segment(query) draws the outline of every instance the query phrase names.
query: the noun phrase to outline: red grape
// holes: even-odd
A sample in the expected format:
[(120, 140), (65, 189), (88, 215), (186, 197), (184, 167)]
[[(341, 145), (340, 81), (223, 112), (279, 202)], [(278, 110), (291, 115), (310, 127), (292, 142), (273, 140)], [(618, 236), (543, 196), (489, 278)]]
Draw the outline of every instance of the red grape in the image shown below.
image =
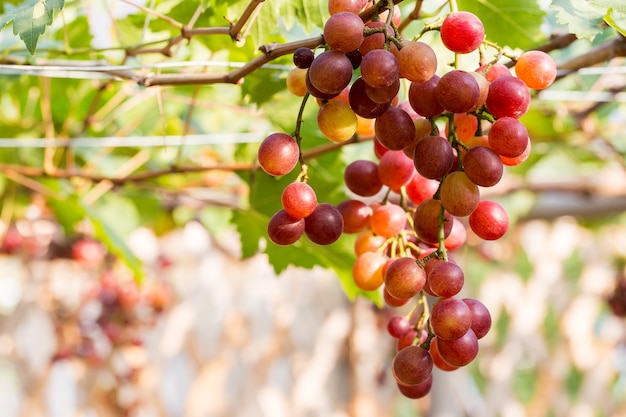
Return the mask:
[(403, 299), (411, 298), (418, 294), (423, 288), (426, 279), (426, 275), (423, 269), (418, 266), (414, 258), (406, 257), (402, 257), (394, 260), (388, 267), (384, 276), (385, 287), (391, 296), (396, 298)]
[(366, 160), (356, 160), (349, 164), (344, 171), (344, 181), (348, 189), (357, 195), (366, 197), (375, 195), (381, 190), (383, 185), (379, 177), (378, 170), (378, 166), (375, 162)]
[(530, 93), (528, 88), (524, 82), (517, 78), (513, 77), (500, 77), (493, 81), (489, 87), (489, 91), (486, 102), (487, 108), (492, 115), (496, 118), (507, 117), (512, 117), (518, 119), (528, 111), (530, 104)]
[(390, 86), (396, 82), (399, 76), (399, 66), (396, 57), (389, 51), (382, 49), (374, 49), (366, 54), (363, 58), (361, 64), (361, 76), (365, 83), (376, 88), (382, 88)]
[(482, 200), (469, 217), (469, 223), (472, 230), (476, 235), (485, 240), (496, 240), (502, 237), (508, 229), (509, 219), (507, 214), (503, 207), (496, 202), (489, 200)]
[(304, 231), (305, 227), (305, 221), (301, 218), (296, 218), (290, 215), (283, 209), (273, 215), (268, 224), (267, 234), (271, 241), (278, 245), (284, 246), (293, 244), (300, 238)]
[(477, 185), (470, 180), (464, 172), (460, 171), (455, 171), (448, 175), (443, 181), (441, 185), (440, 197), (443, 206), (447, 212), (454, 216), (462, 217), (467, 216), (475, 209), (480, 200), (480, 193)]
[(454, 162), (454, 153), (451, 145), (446, 139), (440, 136), (428, 136), (421, 139), (416, 145), (414, 153), (414, 162), (417, 172), (425, 178), (434, 179), (438, 179), (444, 176), (452, 169)]
[(323, 34), (326, 44), (335, 50), (346, 53), (355, 50), (360, 46), (364, 39), (363, 31), (364, 27), (363, 21), (357, 14), (346, 11), (333, 14), (326, 22), (323, 29)]
[(315, 191), (311, 186), (304, 182), (293, 182), (284, 188), (281, 198), (282, 205), (287, 213), (296, 218), (304, 218), (308, 216), (313, 212), (317, 205), (317, 199)]
[(415, 137), (415, 126), (413, 121), (409, 115), (402, 109), (395, 107), (390, 107), (388, 110), (376, 118), (375, 127), (375, 134), (380, 143), (387, 148), (393, 150), (401, 150), (411, 144)]
[(378, 166), (378, 171), (379, 177), (382, 183), (398, 193), (401, 187), (407, 185), (411, 180), (415, 173), (415, 169), (413, 160), (409, 158), (401, 151), (396, 151), (390, 150), (381, 156)]
[(338, 204), (337, 207), (343, 218), (344, 224), (343, 233), (357, 233), (359, 232), (369, 225), (369, 221), (373, 210), (367, 205), (361, 201), (352, 199), (348, 199)]
[[(440, 200), (428, 199), (418, 205), (414, 214), (414, 227), (416, 232), (421, 240), (428, 243), (437, 243), (439, 236), (439, 218), (442, 207)], [(450, 235), (453, 223), (453, 216), (444, 211), (444, 238)]]
[(264, 171), (270, 175), (275, 176), (280, 176), (285, 175), (292, 171), (299, 159), (299, 147), (295, 140), (290, 136), (284, 133), (273, 133), (264, 139), (258, 150), (258, 160), (259, 164)]
[[(462, 300), (455, 298), (442, 298), (432, 307), (430, 320), (433, 331), (438, 338), (442, 340), (453, 340), (461, 337), (471, 328), (471, 310)], [(440, 263), (434, 268), (441, 267)], [(434, 269), (430, 272), (433, 273)]]
[(305, 218), (305, 233), (311, 242), (321, 245), (328, 245), (339, 239), (343, 231), (343, 219), (340, 212), (332, 205), (328, 203), (322, 203), (317, 206), (310, 216)]
[(464, 283), (464, 274), (461, 268), (456, 264), (449, 262), (439, 262), (430, 271), (428, 275), (428, 280), (429, 286), (433, 293), (441, 297), (448, 298), (458, 294), (462, 288)]
[(437, 75), (433, 75), (428, 81), (420, 83), (412, 82), (409, 88), (408, 98), (412, 108), (420, 115), (424, 117), (433, 117), (442, 113), (444, 109), (437, 99), (436, 94), (436, 90), (440, 77)]
[(452, 340), (437, 339), (437, 349), (442, 359), (450, 365), (458, 367), (464, 366), (470, 363), (477, 355), (479, 347), (478, 342), (473, 330), (469, 329), (462, 337)]
[(397, 352), (392, 363), (392, 369), (394, 377), (398, 383), (405, 385), (415, 385), (424, 382), (432, 372), (433, 363), (430, 354), (424, 349), (418, 346), (409, 346)]
[(518, 78), (520, 79), (530, 88), (538, 90), (546, 88), (552, 84), (556, 78), (557, 74), (557, 65), (550, 55), (542, 51), (536, 50), (532, 50), (524, 53), (519, 57), (515, 65), (515, 72)]
[(347, 58), (345, 54), (341, 52), (333, 50), (328, 50), (317, 56), (313, 61), (308, 70), (308, 76), (311, 84), (319, 91), (326, 94), (339, 94), (351, 81), (353, 69), (351, 61)]
[(471, 298), (464, 298), (463, 301), (467, 304), (471, 311), (472, 317), (472, 323), (471, 328), (474, 332), (477, 338), (480, 339), (486, 335), (490, 329), (492, 321), (491, 316), (488, 309), (483, 303), (478, 300)]
[(484, 187), (490, 187), (498, 183), (502, 177), (504, 168), (501, 159), (494, 151), (487, 147), (483, 146), (475, 146), (465, 153), (463, 160), (464, 171), (468, 178), (477, 185)]
[(447, 48), (453, 52), (463, 54), (471, 52), (477, 49), (483, 41), (485, 36), (484, 26), (479, 18), (473, 14), (465, 11), (450, 13), (444, 20), (440, 32), (442, 41)]

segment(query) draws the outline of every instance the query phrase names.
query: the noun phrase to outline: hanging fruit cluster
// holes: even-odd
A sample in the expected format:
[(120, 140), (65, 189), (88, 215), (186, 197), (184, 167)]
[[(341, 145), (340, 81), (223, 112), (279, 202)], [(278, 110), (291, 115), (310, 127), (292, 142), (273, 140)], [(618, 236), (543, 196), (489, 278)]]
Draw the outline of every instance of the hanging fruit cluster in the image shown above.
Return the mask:
[[(381, 290), (387, 305), (395, 308), (414, 301), (415, 305), (409, 316), (396, 316), (388, 322), (388, 332), (398, 340), (392, 371), (400, 392), (410, 398), (420, 398), (430, 391), (433, 365), (447, 371), (469, 364), (478, 354), (478, 341), (490, 330), (491, 318), (487, 309), (479, 300), (457, 297), (464, 284), (464, 273), (447, 253), (465, 243), (467, 223), (472, 232), (484, 240), (497, 240), (506, 233), (510, 221), (503, 207), (495, 201), (481, 199), (480, 187), (492, 187), (501, 180), (505, 167), (520, 164), (529, 156), (531, 145), (528, 131), (518, 119), (528, 111), (531, 99), (530, 90), (547, 88), (556, 78), (556, 65), (547, 53), (532, 50), (513, 58), (515, 75), (500, 61), (504, 51), (485, 39), (483, 23), (472, 13), (453, 10), (442, 20), (426, 26), (424, 32), (438, 29), (442, 44), (456, 56), (481, 50), (474, 70), (470, 71), (453, 66), (444, 71), (432, 46), (419, 40), (403, 39), (398, 30), (400, 10), (390, 1), (377, 2), (372, 19), (364, 21), (367, 0), (329, 0), (330, 17), (324, 27), (325, 50), (297, 49), (292, 57), (295, 67), (286, 80), (290, 92), (303, 97), (303, 107), (310, 95), (316, 98), (319, 105), (317, 120), (321, 133), (333, 142), (343, 142), (372, 130), (377, 160), (355, 160), (344, 171), (345, 186), (356, 197), (334, 205), (319, 202), (314, 189), (307, 182), (309, 173), (301, 151), (299, 134), (273, 133), (262, 142), (257, 155), (260, 167), (271, 176), (283, 176), (300, 164), (301, 174), (282, 193), (282, 208), (268, 223), (268, 238), (277, 245), (291, 245), (303, 237), (321, 246), (335, 242), (344, 233), (358, 233), (355, 245), (354, 284), (366, 291)], [(496, 49), (495, 59), (484, 63), (483, 49), (487, 47)], [(427, 294), (437, 299), (430, 307)]]

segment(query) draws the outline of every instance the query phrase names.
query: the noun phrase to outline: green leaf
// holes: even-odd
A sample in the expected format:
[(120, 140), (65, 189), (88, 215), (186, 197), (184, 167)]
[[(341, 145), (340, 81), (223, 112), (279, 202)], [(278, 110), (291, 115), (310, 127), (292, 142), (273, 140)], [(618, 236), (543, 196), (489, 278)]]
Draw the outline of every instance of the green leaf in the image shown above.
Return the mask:
[(605, 14), (602, 10), (591, 6), (588, 2), (577, 0), (553, 0), (551, 8), (557, 11), (556, 18), (559, 23), (567, 26), (570, 32), (581, 38), (592, 40), (600, 33), (604, 30), (604, 23), (603, 19)]
[(13, 33), (20, 36), (29, 52), (34, 55), (39, 37), (45, 32), (47, 26), (52, 24), (53, 20), (53, 12), (60, 10), (64, 7), (64, 0), (27, 0), (17, 6), (9, 4), (5, 4), (5, 13), (0, 16), (0, 28), (2, 28), (13, 20)]
[(485, 27), (486, 37), (502, 46), (509, 46), (514, 48), (529, 49), (539, 44), (545, 40), (545, 35), (541, 29), (545, 12), (541, 9), (536, 0), (521, 1), (517, 0), (457, 0), (459, 10), (469, 11), (477, 15), (482, 21)]
[(589, 4), (596, 7), (602, 8), (605, 10), (612, 9), (616, 12), (622, 13), (626, 13), (626, 4), (624, 3), (620, 4), (614, 0), (588, 0)]

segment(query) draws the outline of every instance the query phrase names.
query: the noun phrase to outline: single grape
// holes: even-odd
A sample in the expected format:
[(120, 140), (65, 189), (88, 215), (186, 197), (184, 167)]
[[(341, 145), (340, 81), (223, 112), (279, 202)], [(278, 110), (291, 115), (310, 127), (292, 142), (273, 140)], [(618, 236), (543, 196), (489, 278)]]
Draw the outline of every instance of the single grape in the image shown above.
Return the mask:
[(488, 133), (489, 146), (493, 151), (502, 156), (509, 158), (513, 158), (522, 154), (526, 149), (530, 140), (528, 132), (525, 126), (517, 119), (510, 117), (502, 117), (494, 122)]
[(358, 234), (354, 244), (354, 251), (357, 257), (366, 252), (374, 252), (378, 250), (384, 243), (386, 239), (382, 236), (376, 235), (369, 229), (365, 229)]
[(463, 11), (450, 13), (444, 20), (440, 30), (441, 39), (444, 44), (450, 51), (461, 54), (469, 53), (477, 49), (483, 41), (485, 36), (485, 32), (484, 27), (480, 19), (475, 15), (469, 12)]
[(409, 115), (402, 109), (395, 107), (390, 107), (388, 110), (376, 118), (375, 127), (375, 134), (382, 145), (391, 150), (401, 150), (411, 144), (415, 137), (415, 126), (413, 121)]
[(379, 178), (378, 169), (378, 164), (372, 161), (364, 160), (357, 160), (350, 163), (344, 170), (344, 181), (348, 189), (359, 196), (367, 197), (376, 195), (381, 190), (383, 185)]
[(377, 289), (384, 283), (383, 268), (387, 261), (387, 257), (377, 252), (365, 252), (358, 256), (353, 266), (352, 272), (353, 280), (357, 287), (365, 291), (372, 291)]
[(370, 218), (370, 227), (376, 234), (385, 237), (389, 237), (397, 235), (405, 228), (406, 222), (406, 213), (401, 206), (392, 203), (388, 203), (380, 206), (373, 210), (373, 212)]
[(394, 260), (388, 267), (384, 276), (385, 287), (391, 296), (396, 298), (403, 299), (411, 298), (417, 295), (423, 289), (426, 279), (426, 275), (423, 269), (418, 266), (414, 258), (406, 257), (402, 257)]
[(400, 74), (403, 77), (411, 81), (420, 83), (428, 81), (435, 73), (437, 69), (437, 58), (435, 53), (431, 47), (425, 43), (417, 41), (404, 41), (400, 50), (397, 55)]
[(488, 111), (497, 119), (504, 117), (512, 117), (518, 119), (528, 111), (530, 104), (530, 93), (528, 88), (524, 82), (515, 77), (499, 77), (490, 84), (486, 104)]
[(437, 343), (437, 337), (434, 337), (431, 341), (429, 352), (433, 360), (434, 366), (441, 370), (446, 371), (452, 371), (457, 369), (459, 367), (448, 364), (441, 356), (438, 350)]
[(471, 73), (461, 70), (452, 70), (443, 75), (438, 82), (435, 93), (437, 99), (440, 105), (446, 110), (456, 113), (464, 113), (470, 111), (475, 108), (480, 97), (480, 88), (476, 79)]
[(358, 123), (356, 115), (350, 107), (342, 102), (338, 101), (329, 101), (318, 110), (317, 119), (318, 128), (325, 137), (334, 142), (339, 143), (349, 140), (356, 132)]
[(400, 307), (408, 303), (410, 300), (409, 298), (405, 299), (400, 299), (392, 296), (386, 289), (387, 288), (383, 288), (383, 298), (386, 305), (390, 307)]
[(448, 175), (443, 181), (441, 185), (440, 198), (443, 206), (447, 212), (454, 216), (462, 217), (467, 216), (476, 208), (480, 200), (480, 194), (478, 186), (470, 180), (464, 172), (460, 171), (455, 171)]
[(503, 64), (499, 63), (492, 64), (484, 64), (475, 70), (483, 74), (484, 74), (487, 81), (491, 82), (498, 78), (506, 76), (512, 76), (511, 72), (508, 67)]
[(319, 104), (321, 105), (323, 100), (329, 100), (333, 99), (341, 93), (327, 93), (323, 92), (318, 89), (311, 83), (309, 70), (307, 71), (305, 81), (307, 90), (312, 96), (317, 98)]
[(337, 208), (343, 217), (344, 225), (343, 233), (358, 233), (368, 226), (373, 211), (368, 205), (361, 201), (352, 199), (351, 199), (340, 202), (337, 206)]
[(303, 69), (309, 68), (315, 57), (314, 52), (308, 48), (302, 47), (295, 50), (293, 56), (293, 62), (296, 67)]
[(450, 234), (444, 239), (444, 247), (449, 251), (454, 250), (462, 246), (465, 242), (467, 237), (467, 233), (465, 225), (459, 220), (455, 217), (453, 217), (453, 223)]
[(364, 6), (362, 0), (328, 0), (328, 9), (330, 16), (340, 12), (349, 12), (357, 14), (362, 10)]
[(398, 78), (391, 86), (378, 88), (372, 87), (367, 84), (365, 90), (368, 97), (373, 101), (377, 103), (382, 104), (391, 103), (393, 99), (397, 96), (400, 88), (400, 81)]
[(348, 58), (350, 61), (354, 70), (358, 69), (359, 68), (362, 61), (362, 57), (358, 49), (356, 49), (345, 53)]
[(387, 330), (390, 335), (395, 338), (399, 338), (408, 332), (412, 327), (408, 319), (402, 316), (395, 316), (388, 320), (387, 326)]
[(323, 93), (328, 94), (339, 94), (351, 81), (353, 69), (351, 61), (347, 58), (345, 54), (341, 52), (333, 50), (328, 50), (317, 56), (313, 61), (308, 70), (308, 74), (311, 84), (317, 89)]
[(423, 382), (431, 375), (433, 364), (432, 359), (428, 351), (418, 346), (409, 346), (396, 353), (392, 363), (392, 369), (393, 375), (397, 382), (403, 385), (416, 385)]
[(391, 150), (382, 155), (378, 164), (378, 172), (381, 182), (396, 192), (400, 191), (401, 187), (407, 185), (411, 180), (416, 172), (414, 165), (413, 160), (409, 158), (401, 151)]
[(417, 399), (425, 397), (430, 391), (432, 386), (433, 378), (431, 373), (426, 380), (419, 384), (413, 385), (404, 385), (400, 383), (397, 383), (398, 391), (404, 396), (410, 399)]
[(284, 133), (273, 133), (264, 139), (258, 150), (258, 160), (259, 164), (264, 171), (270, 175), (275, 176), (280, 176), (285, 175), (292, 171), (298, 162), (299, 158), (299, 148), (297, 142), (290, 136)]
[(345, 11), (333, 14), (326, 22), (323, 29), (323, 34), (326, 44), (335, 50), (346, 53), (355, 50), (360, 46), (364, 39), (363, 31), (364, 24), (361, 18), (355, 13)]
[[(432, 307), (430, 321), (433, 331), (440, 340), (452, 340), (460, 338), (470, 329), (472, 320), (470, 308), (462, 300), (455, 298), (442, 298)], [(441, 267), (441, 263), (435, 267)]]
[(417, 172), (425, 178), (434, 179), (438, 179), (443, 177), (452, 169), (454, 162), (454, 152), (449, 142), (444, 138), (440, 136), (428, 136), (421, 139), (416, 145), (414, 155), (414, 162)]
[(474, 332), (477, 338), (477, 339), (481, 339), (487, 334), (491, 327), (492, 321), (491, 316), (488, 309), (483, 303), (478, 300), (471, 298), (464, 298), (463, 301), (467, 304), (471, 311), (472, 317), (472, 323), (471, 328)]
[[(375, 49), (383, 49), (385, 42), (385, 34), (381, 32), (382, 33), (375, 33), (365, 37), (363, 41), (359, 47), (359, 51), (363, 57), (369, 52)], [(366, 29), (374, 29), (381, 28), (385, 25), (384, 21), (372, 21), (365, 24)], [(388, 36), (393, 36), (394, 34), (393, 29), (390, 25), (387, 29)]]
[(452, 297), (460, 292), (464, 284), (464, 274), (461, 268), (456, 264), (449, 262), (440, 262), (433, 267), (428, 275), (429, 286), (433, 293), (441, 297), (447, 298)]
[(522, 80), (529, 88), (540, 90), (548, 87), (555, 81), (557, 74), (557, 65), (550, 55), (542, 51), (536, 50), (532, 50), (524, 53), (519, 57), (515, 65), (515, 72), (518, 78)]
[[(420, 239), (425, 242), (430, 243), (437, 243), (439, 238), (439, 220), (442, 207), (440, 200), (431, 199), (427, 199), (417, 206), (414, 215), (414, 228)], [(443, 230), (444, 238), (450, 235), (453, 223), (453, 216), (452, 216), (444, 210), (444, 215)]]
[(399, 65), (395, 56), (390, 52), (384, 49), (374, 49), (366, 54), (361, 61), (361, 76), (365, 83), (376, 88), (380, 88), (389, 87), (397, 81), (399, 76)]
[(314, 189), (307, 183), (298, 181), (287, 185), (283, 191), (281, 198), (282, 206), (287, 213), (296, 218), (304, 218), (308, 216), (313, 212), (317, 205), (317, 198)]
[(294, 95), (299, 97), (303, 97), (307, 92), (306, 80), (306, 76), (307, 70), (299, 68), (294, 68), (287, 74), (286, 85), (288, 90)]
[(300, 238), (304, 231), (305, 227), (305, 223), (304, 219), (291, 216), (284, 210), (280, 210), (272, 216), (268, 224), (267, 233), (271, 241), (276, 244), (282, 246), (290, 245), (296, 242)]
[(476, 235), (485, 240), (496, 240), (502, 237), (508, 229), (509, 223), (509, 219), (507, 214), (503, 207), (496, 202), (489, 200), (482, 200), (469, 217), (469, 224), (471, 229)]
[(477, 356), (479, 348), (477, 339), (472, 329), (469, 329), (462, 337), (452, 340), (437, 339), (437, 349), (442, 359), (449, 364), (453, 366), (460, 367), (468, 364)]
[(424, 201), (424, 200), (431, 199), (439, 187), (439, 182), (435, 180), (426, 178), (416, 172), (406, 186), (406, 190), (407, 196), (414, 204), (418, 205)]
[(328, 203), (322, 203), (317, 206), (311, 215), (305, 218), (305, 233), (311, 242), (321, 245), (328, 245), (339, 239), (343, 231), (343, 219), (340, 212), (332, 205)]
[(356, 114), (364, 118), (373, 119), (384, 113), (392, 105), (389, 103), (378, 103), (372, 100), (367, 94), (366, 84), (361, 77), (354, 81), (350, 89), (349, 96), (349, 102), (350, 106)]
[(475, 146), (465, 153), (463, 160), (464, 172), (471, 181), (477, 185), (484, 187), (490, 187), (496, 185), (502, 177), (504, 169), (503, 164), (499, 156), (494, 151), (487, 147), (483, 146)]
[(411, 107), (420, 115), (424, 117), (433, 117), (442, 113), (444, 109), (437, 99), (436, 94), (436, 90), (440, 77), (437, 75), (433, 75), (428, 81), (420, 83), (413, 82), (410, 84), (408, 96)]

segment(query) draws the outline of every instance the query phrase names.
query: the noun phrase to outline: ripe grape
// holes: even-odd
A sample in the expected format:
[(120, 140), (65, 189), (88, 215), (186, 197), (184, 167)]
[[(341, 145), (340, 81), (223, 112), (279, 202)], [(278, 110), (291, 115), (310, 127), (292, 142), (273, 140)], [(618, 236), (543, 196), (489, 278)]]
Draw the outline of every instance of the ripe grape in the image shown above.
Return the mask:
[(438, 345), (437, 337), (434, 337), (431, 341), (429, 352), (433, 360), (433, 364), (439, 369), (445, 371), (452, 371), (458, 369), (458, 367), (451, 365), (444, 360), (439, 353), (437, 343)]
[(320, 104), (322, 100), (329, 100), (333, 99), (341, 93), (327, 93), (323, 92), (318, 89), (311, 83), (309, 71), (307, 71), (305, 81), (308, 92), (313, 96), (317, 98)]
[(422, 383), (414, 385), (405, 385), (397, 382), (397, 385), (399, 392), (406, 397), (412, 399), (417, 399), (425, 397), (430, 391), (432, 386), (433, 378), (431, 373)]
[(381, 104), (390, 103), (397, 95), (399, 91), (400, 87), (400, 80), (396, 79), (394, 83), (391, 86), (387, 87), (376, 88), (366, 84), (365, 91), (368, 97), (373, 101)]
[(428, 280), (429, 286), (433, 293), (441, 297), (447, 298), (452, 297), (460, 292), (464, 284), (464, 274), (461, 268), (456, 264), (449, 262), (439, 262), (430, 271), (428, 275)]
[(443, 21), (440, 32), (442, 42), (452, 52), (463, 54), (469, 53), (477, 49), (483, 41), (485, 36), (484, 26), (479, 18), (473, 14), (465, 11), (450, 13)]
[(343, 217), (344, 223), (343, 233), (357, 233), (359, 232), (369, 225), (370, 218), (373, 211), (368, 205), (358, 200), (350, 199), (341, 202), (337, 206), (337, 208)]
[(396, 57), (389, 51), (382, 49), (374, 49), (366, 54), (363, 58), (361, 64), (361, 76), (365, 83), (376, 88), (382, 88), (391, 86), (399, 78), (399, 66)]
[(339, 94), (351, 81), (353, 69), (351, 61), (347, 58), (345, 54), (341, 52), (333, 50), (329, 50), (324, 52), (315, 58), (308, 70), (309, 79), (312, 85), (321, 92), (327, 94)]
[(399, 384), (406, 385), (415, 385), (424, 382), (432, 372), (433, 363), (430, 354), (424, 349), (418, 346), (409, 346), (396, 353), (392, 363), (392, 369), (394, 377)]
[(343, 231), (343, 219), (340, 212), (332, 205), (328, 203), (322, 203), (317, 206), (311, 215), (305, 218), (305, 233), (311, 242), (321, 245), (328, 245), (339, 239)]
[(485, 240), (496, 240), (502, 237), (508, 229), (509, 221), (508, 216), (503, 207), (496, 202), (489, 200), (482, 200), (469, 217), (469, 226), (476, 235)]
[(366, 84), (361, 77), (354, 81), (350, 89), (349, 96), (349, 102), (351, 107), (356, 114), (362, 117), (370, 119), (376, 118), (390, 108), (391, 103), (378, 103), (372, 100), (367, 94)]
[(377, 289), (384, 283), (383, 268), (387, 261), (387, 257), (377, 252), (365, 252), (358, 256), (353, 266), (352, 273), (355, 284), (361, 289), (367, 291), (372, 291)]
[(449, 251), (456, 249), (463, 245), (465, 242), (467, 237), (467, 233), (465, 225), (459, 220), (455, 217), (453, 217), (453, 223), (450, 234), (444, 239), (444, 247)]
[(357, 257), (366, 252), (374, 252), (378, 250), (384, 243), (386, 239), (382, 236), (376, 235), (369, 229), (365, 229), (357, 235), (354, 245), (354, 250)]
[(524, 82), (515, 77), (500, 77), (492, 82), (489, 87), (489, 91), (486, 102), (487, 108), (492, 115), (497, 119), (503, 117), (512, 117), (518, 119), (528, 111), (530, 104), (530, 93), (528, 88)]
[[(472, 320), (470, 307), (461, 300), (456, 298), (442, 298), (432, 307), (430, 320), (433, 331), (440, 340), (452, 340), (460, 338), (470, 329)], [(442, 267), (440, 264), (435, 267)]]
[(344, 142), (352, 137), (356, 132), (358, 123), (356, 115), (352, 109), (347, 105), (340, 101), (329, 101), (318, 110), (317, 119), (318, 127), (323, 135), (330, 140), (337, 143)]
[(413, 121), (409, 115), (402, 109), (395, 107), (390, 107), (388, 110), (376, 118), (375, 127), (375, 134), (380, 143), (387, 148), (391, 150), (401, 150), (409, 145), (414, 141), (415, 135), (415, 126)]
[(387, 326), (387, 330), (390, 335), (395, 338), (399, 338), (408, 332), (412, 327), (408, 319), (402, 316), (394, 316), (388, 321)]
[(394, 236), (401, 232), (405, 228), (406, 222), (406, 213), (401, 206), (391, 203), (387, 203), (375, 208), (370, 218), (370, 227), (376, 234), (385, 237), (389, 237)]
[(315, 57), (314, 52), (308, 48), (302, 47), (295, 50), (293, 56), (293, 62), (296, 67), (303, 69), (309, 68)]
[(415, 173), (415, 169), (413, 160), (409, 158), (401, 151), (395, 151), (391, 150), (382, 155), (378, 164), (378, 171), (379, 177), (382, 183), (390, 188), (394, 191), (398, 192), (402, 186), (408, 185)]
[(529, 140), (526, 148), (523, 153), (516, 157), (510, 158), (500, 155), (500, 158), (503, 164), (507, 166), (515, 166), (520, 164), (526, 160), (530, 155), (531, 151), (531, 141)]
[(454, 113), (464, 113), (470, 111), (475, 108), (480, 97), (480, 89), (476, 78), (468, 72), (461, 70), (452, 70), (442, 76), (437, 85), (435, 92), (436, 98), (443, 108)]
[[(414, 216), (414, 229), (420, 239), (427, 243), (437, 243), (439, 236), (439, 219), (442, 206), (440, 200), (431, 199), (427, 199), (417, 206)], [(444, 222), (443, 224), (444, 238), (450, 235), (453, 223), (453, 217), (444, 210)]]
[(278, 245), (284, 246), (294, 244), (301, 236), (305, 229), (305, 223), (304, 219), (291, 216), (283, 209), (273, 215), (268, 224), (267, 232), (268, 236), (272, 242)]
[(346, 53), (355, 50), (360, 46), (364, 39), (363, 31), (364, 27), (364, 23), (358, 15), (354, 13), (346, 11), (342, 11), (332, 15), (326, 22), (323, 29), (323, 34), (326, 44), (335, 50)]
[(494, 151), (487, 147), (483, 146), (475, 146), (465, 153), (463, 160), (464, 172), (471, 181), (477, 185), (484, 187), (490, 187), (498, 183), (502, 177), (504, 168), (502, 161), (498, 155)]
[(440, 136), (428, 136), (421, 139), (416, 145), (414, 155), (414, 162), (417, 172), (425, 178), (434, 179), (438, 179), (444, 176), (452, 169), (454, 162), (454, 153), (451, 145), (446, 139)]
[(455, 171), (447, 176), (442, 182), (440, 196), (443, 207), (452, 215), (460, 217), (468, 216), (476, 207), (480, 200), (480, 193), (477, 185), (470, 180), (464, 172), (460, 171)]
[(304, 218), (308, 216), (313, 212), (317, 205), (317, 198), (314, 189), (308, 184), (304, 182), (293, 182), (284, 188), (281, 198), (282, 206), (287, 213), (296, 218)]
[(489, 147), (498, 154), (509, 158), (513, 158), (521, 155), (528, 146), (529, 138), (528, 131), (522, 123), (516, 119), (511, 117), (502, 117), (494, 122), (488, 133)]
[(486, 335), (490, 329), (492, 321), (491, 316), (488, 309), (483, 303), (478, 300), (471, 298), (464, 298), (462, 301), (466, 303), (471, 310), (472, 318), (472, 323), (471, 328), (474, 332), (477, 339), (480, 339)]
[(328, 0), (328, 9), (330, 16), (340, 12), (350, 12), (356, 14), (358, 14), (364, 6), (362, 0)]
[[(366, 36), (363, 41), (359, 47), (359, 51), (363, 57), (372, 50), (377, 49), (383, 49), (386, 40), (385, 38), (385, 34), (381, 32), (382, 33), (376, 33)], [(367, 22), (365, 25), (366, 29), (372, 29), (381, 28), (385, 25), (385, 21), (376, 21), (372, 22)], [(394, 34), (393, 29), (390, 25), (387, 29), (387, 36), (393, 36)]]
[(437, 58), (435, 53), (431, 47), (425, 43), (416, 41), (404, 41), (400, 50), (397, 55), (400, 74), (403, 77), (411, 81), (420, 83), (428, 81), (435, 73), (437, 69)]
[(259, 164), (264, 171), (270, 175), (275, 176), (280, 176), (285, 175), (292, 171), (298, 162), (299, 158), (299, 147), (295, 140), (290, 136), (284, 133), (273, 133), (264, 139), (258, 150), (258, 160)]
[(408, 303), (410, 300), (409, 298), (403, 299), (401, 299), (394, 297), (390, 294), (389, 293), (386, 288), (383, 288), (383, 298), (386, 305), (390, 307), (400, 307)]
[(381, 190), (383, 185), (379, 177), (378, 170), (378, 166), (375, 162), (366, 160), (356, 160), (349, 164), (344, 171), (344, 181), (348, 189), (359, 196), (367, 197), (376, 195)]
[(515, 72), (518, 78), (520, 79), (530, 88), (538, 90), (546, 88), (552, 84), (556, 78), (557, 74), (557, 65), (550, 55), (542, 51), (536, 50), (532, 50), (524, 53), (519, 57), (515, 65)]
[(418, 266), (414, 258), (406, 257), (402, 257), (394, 260), (388, 267), (384, 276), (385, 287), (391, 296), (396, 298), (403, 299), (411, 298), (418, 294), (423, 288), (426, 280), (426, 275), (423, 269)]
[(302, 97), (307, 93), (306, 78), (307, 69), (295, 68), (288, 73), (286, 81), (286, 85), (288, 90), (297, 97)]
[(512, 75), (508, 67), (503, 64), (499, 63), (492, 64), (484, 64), (479, 67), (476, 71), (484, 74), (487, 81), (491, 82), (498, 78), (506, 76), (512, 76)]
[(453, 121), (458, 141), (459, 140), (464, 143), (470, 138), (474, 136), (476, 131), (478, 127), (478, 120), (475, 115), (471, 114), (463, 113), (455, 113), (453, 117)]
[(414, 204), (418, 205), (425, 200), (433, 197), (439, 186), (438, 180), (428, 179), (416, 172), (415, 172), (409, 183), (406, 186), (406, 192), (408, 197)]
[(412, 82), (410, 86), (408, 95), (411, 106), (418, 114), (424, 117), (433, 117), (442, 113), (444, 109), (437, 99), (436, 94), (436, 90), (440, 77), (437, 75), (433, 75), (428, 81), (420, 83)]
[(452, 340), (437, 339), (437, 349), (442, 359), (450, 365), (458, 367), (464, 366), (468, 364), (477, 356), (479, 347), (478, 342), (473, 330), (469, 329), (462, 337)]

